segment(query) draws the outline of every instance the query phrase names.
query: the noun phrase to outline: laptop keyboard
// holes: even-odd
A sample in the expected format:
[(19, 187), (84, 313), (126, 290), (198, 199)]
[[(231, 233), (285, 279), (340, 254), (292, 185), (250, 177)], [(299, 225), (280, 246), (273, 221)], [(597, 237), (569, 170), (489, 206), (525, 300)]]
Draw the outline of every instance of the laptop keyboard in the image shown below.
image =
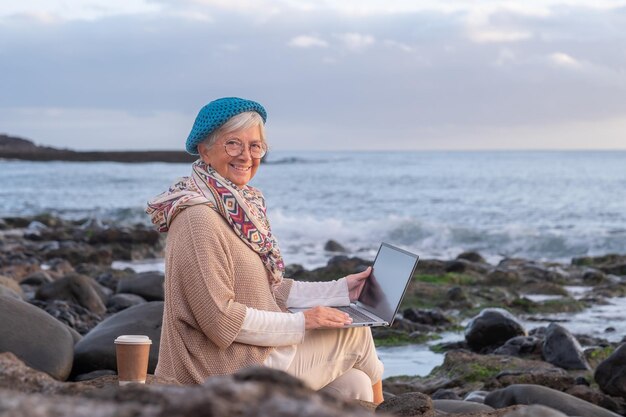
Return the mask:
[(347, 313), (352, 317), (353, 321), (353, 323), (362, 323), (371, 322), (375, 321), (375, 320), (362, 313), (356, 309), (350, 306), (345, 306), (341, 307), (333, 307), (339, 310)]

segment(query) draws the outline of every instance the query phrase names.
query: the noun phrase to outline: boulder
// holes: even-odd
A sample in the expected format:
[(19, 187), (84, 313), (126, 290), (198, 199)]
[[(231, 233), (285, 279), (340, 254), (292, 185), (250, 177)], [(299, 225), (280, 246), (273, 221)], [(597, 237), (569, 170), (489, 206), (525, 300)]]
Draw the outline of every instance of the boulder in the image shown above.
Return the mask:
[(542, 340), (533, 336), (518, 336), (508, 340), (505, 344), (496, 349), (493, 353), (499, 355), (517, 356), (539, 354), (541, 353)]
[(62, 300), (77, 304), (96, 314), (100, 315), (106, 313), (106, 308), (100, 295), (101, 291), (97, 282), (88, 276), (77, 274), (70, 274), (59, 280), (41, 286), (37, 291), (35, 295), (36, 299), (45, 301), (48, 300)]
[(11, 352), (31, 367), (42, 371), (59, 380), (66, 380), (70, 373), (72, 367), (74, 342), (72, 335), (65, 325), (52, 317), (42, 310), (28, 303), (10, 298), (0, 296), (0, 348), (0, 352)]
[(403, 311), (404, 318), (409, 320), (413, 322), (427, 325), (432, 326), (446, 326), (451, 324), (451, 321), (439, 310), (422, 310), (414, 308), (408, 308)]
[(473, 351), (480, 352), (501, 346), (508, 340), (517, 336), (525, 336), (526, 332), (522, 324), (510, 313), (504, 309), (494, 308), (489, 308), (483, 310), (467, 324), (465, 331), (465, 338), (469, 346)]
[(4, 287), (13, 291), (14, 292), (22, 298), (23, 298), (23, 293), (22, 289), (18, 283), (13, 279), (12, 278), (1, 275), (0, 276), (0, 286)]
[(48, 272), (44, 271), (38, 271), (29, 275), (20, 282), (20, 284), (35, 286), (40, 286), (44, 284), (52, 282), (53, 280)]
[(434, 407), (436, 411), (443, 412), (449, 414), (463, 414), (470, 413), (489, 412), (494, 410), (492, 407), (482, 404), (475, 402), (459, 400), (441, 399), (437, 400), (433, 400)]
[(619, 415), (610, 411), (568, 394), (549, 388), (537, 385), (523, 384), (513, 385), (494, 391), (487, 395), (485, 399), (485, 404), (495, 408), (501, 408), (512, 405), (521, 404), (529, 405), (536, 404), (546, 406), (571, 416), (588, 417), (618, 417)]
[(486, 260), (477, 252), (471, 251), (467, 251), (462, 253), (457, 256), (457, 259), (462, 259), (473, 262), (478, 263), (486, 263)]
[(621, 415), (626, 415), (626, 400), (623, 398), (608, 395), (597, 389), (594, 389), (587, 385), (574, 385), (565, 391), (566, 393), (614, 412)]
[(404, 416), (408, 417), (412, 416), (429, 417), (435, 417), (435, 411), (433, 402), (428, 395), (418, 392), (410, 392), (387, 399), (376, 408), (376, 413), (389, 413), (395, 416)]
[(542, 353), (544, 360), (554, 365), (564, 369), (575, 370), (586, 370), (590, 369), (585, 357), (584, 353), (579, 343), (569, 331), (563, 327), (555, 323), (551, 323), (547, 328), (545, 338), (543, 342)]
[(144, 298), (140, 296), (135, 294), (119, 293), (114, 295), (110, 297), (106, 305), (108, 313), (115, 313), (133, 306), (146, 303), (147, 302)]
[(602, 391), (610, 395), (626, 398), (626, 344), (621, 344), (610, 356), (598, 365), (595, 371), (594, 378)]
[(119, 335), (128, 334), (139, 334), (149, 336), (152, 341), (149, 363), (149, 373), (154, 373), (158, 357), (163, 310), (163, 302), (150, 302), (126, 309), (104, 320), (94, 328), (76, 344), (75, 350), (74, 366), (72, 370), (73, 375), (83, 374), (103, 369), (117, 370), (114, 341)]
[(342, 245), (336, 241), (331, 239), (326, 242), (324, 246), (324, 250), (326, 251), (333, 252), (346, 253), (348, 252), (346, 248)]
[(149, 301), (164, 301), (164, 274), (157, 271), (152, 271), (136, 274), (135, 276), (119, 279), (117, 286), (116, 293), (128, 293), (138, 295)]

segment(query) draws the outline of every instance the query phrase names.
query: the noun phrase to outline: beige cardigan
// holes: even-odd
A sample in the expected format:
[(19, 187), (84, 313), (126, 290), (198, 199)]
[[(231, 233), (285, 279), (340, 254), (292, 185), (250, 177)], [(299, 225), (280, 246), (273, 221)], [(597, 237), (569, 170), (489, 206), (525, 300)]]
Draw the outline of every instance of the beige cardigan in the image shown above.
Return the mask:
[(174, 219), (168, 232), (165, 257), (166, 269), (165, 292), (165, 303), (158, 364), (155, 372), (156, 376), (171, 377), (184, 384), (203, 383), (208, 376), (229, 374), (247, 366), (263, 364), (272, 348), (249, 345), (235, 342), (246, 315), (246, 306), (261, 310), (278, 312), (285, 311), (285, 306), (293, 281), (286, 278), (273, 294), (268, 281), (267, 272), (259, 256), (237, 237), (222, 216), (206, 205), (197, 205), (184, 210)]

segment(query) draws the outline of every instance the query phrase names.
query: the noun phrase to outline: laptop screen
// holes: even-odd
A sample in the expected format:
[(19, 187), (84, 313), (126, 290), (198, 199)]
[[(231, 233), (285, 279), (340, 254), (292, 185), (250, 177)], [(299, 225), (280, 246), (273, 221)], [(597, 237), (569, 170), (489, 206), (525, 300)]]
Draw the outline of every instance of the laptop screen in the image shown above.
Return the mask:
[(374, 263), (371, 276), (367, 279), (362, 292), (358, 300), (364, 307), (389, 323), (392, 322), (417, 263), (419, 257), (415, 255), (390, 245), (386, 243), (382, 243)]

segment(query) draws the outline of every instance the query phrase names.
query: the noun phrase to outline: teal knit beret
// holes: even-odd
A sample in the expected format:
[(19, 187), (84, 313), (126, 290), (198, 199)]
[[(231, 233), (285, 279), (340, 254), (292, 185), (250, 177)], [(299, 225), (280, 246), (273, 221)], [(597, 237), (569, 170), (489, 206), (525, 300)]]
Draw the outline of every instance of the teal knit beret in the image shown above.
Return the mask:
[(262, 118), (265, 124), (267, 117), (265, 109), (261, 104), (253, 101), (234, 97), (227, 97), (214, 100), (206, 105), (201, 109), (196, 118), (191, 131), (186, 141), (186, 151), (193, 155), (198, 155), (197, 145), (205, 139), (211, 133), (220, 127), (235, 115), (246, 112), (253, 111), (257, 112)]

